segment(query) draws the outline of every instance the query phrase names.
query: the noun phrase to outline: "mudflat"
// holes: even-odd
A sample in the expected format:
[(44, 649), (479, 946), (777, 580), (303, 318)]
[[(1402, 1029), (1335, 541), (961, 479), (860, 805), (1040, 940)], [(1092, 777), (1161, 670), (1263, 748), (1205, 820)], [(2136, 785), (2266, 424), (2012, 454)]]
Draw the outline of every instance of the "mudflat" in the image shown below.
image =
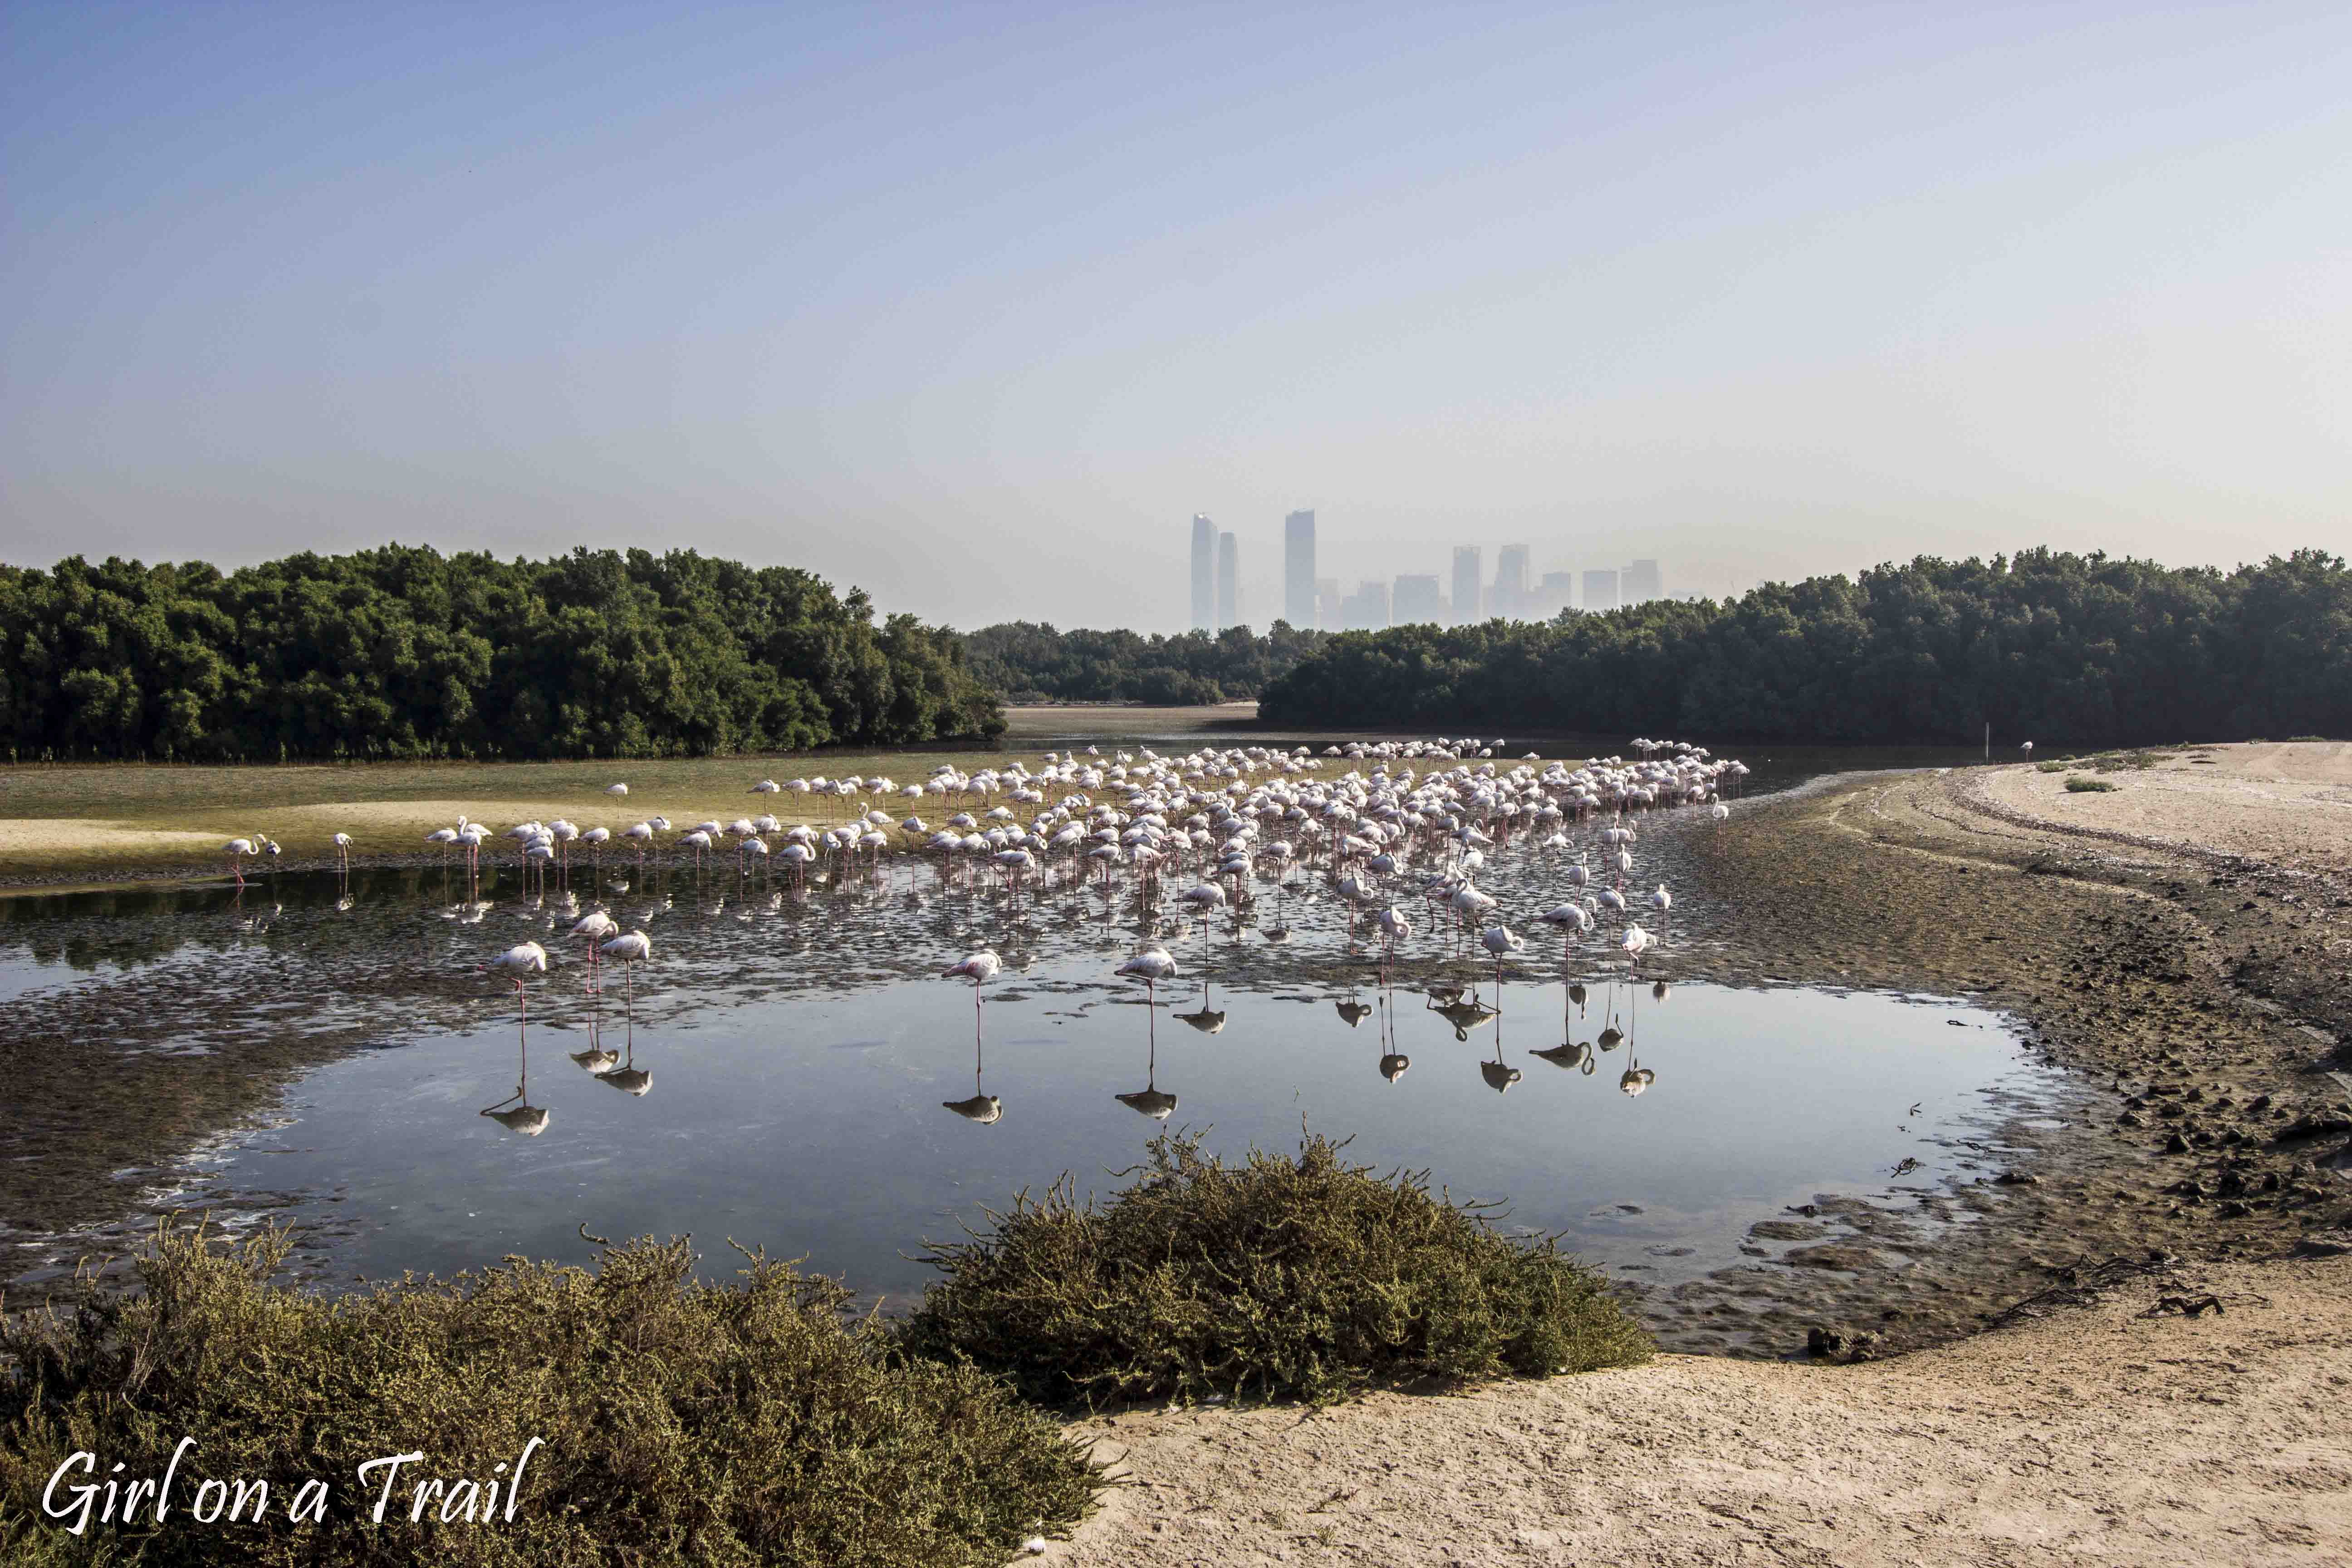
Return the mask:
[(1882, 1204), (1830, 1204), (1809, 1216), (1841, 1250), (1809, 1297), (1727, 1272), (1649, 1305), (1673, 1343), (1678, 1316), (1701, 1343), (1718, 1321), (1796, 1355), (1812, 1327), (1882, 1359), (1764, 1361), (1668, 1355), (1643, 1368), (1444, 1394), (1387, 1394), (1336, 1409), (1128, 1413), (1087, 1426), (1131, 1483), (1050, 1561), (1091, 1563), (2294, 1563), (2340, 1562), (2352, 1525), (2352, 1098), (2341, 1041), (2352, 1020), (2352, 815), (2339, 802), (2350, 747), (2302, 742), (2163, 753), (2094, 774), (2117, 788), (2067, 794), (2063, 773), (2025, 767), (1851, 777), (1739, 809), (1706, 848), (1707, 897), (1735, 900), (1769, 940), (1686, 961), (1728, 978), (1776, 973), (1970, 994), (2011, 1012), (2084, 1086), (2075, 1111), (1981, 1192), (1921, 1197), (1980, 1209), (1983, 1220), (1910, 1251), (1903, 1215)]

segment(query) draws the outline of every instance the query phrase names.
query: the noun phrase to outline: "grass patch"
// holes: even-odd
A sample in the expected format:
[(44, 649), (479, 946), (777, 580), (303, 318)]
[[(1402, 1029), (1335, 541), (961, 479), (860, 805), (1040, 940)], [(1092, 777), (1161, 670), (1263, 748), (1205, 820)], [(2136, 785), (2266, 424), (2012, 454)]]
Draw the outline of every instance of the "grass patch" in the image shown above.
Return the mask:
[(2103, 793), (2116, 791), (2119, 786), (2114, 783), (2102, 779), (2081, 775), (2069, 776), (2064, 783), (2064, 787), (2068, 793)]
[(2035, 764), (2036, 771), (2042, 773), (2048, 773), (2063, 772), (2076, 764), (2071, 760), (2062, 758), (2042, 761)]
[[(137, 1294), (86, 1289), (72, 1304), (0, 1323), (0, 1559), (14, 1564), (377, 1563), (764, 1563), (921, 1568), (1004, 1563), (1025, 1536), (1071, 1525), (1089, 1506), (1098, 1478), (1054, 1425), (974, 1367), (907, 1360), (876, 1321), (851, 1321), (846, 1290), (751, 1253), (736, 1284), (697, 1282), (687, 1242), (610, 1247), (596, 1270), (517, 1260), (448, 1281), (409, 1279), (336, 1300), (270, 1284), (288, 1243), (276, 1229), (233, 1247), (167, 1225), (140, 1263)], [(182, 1436), (199, 1440), (180, 1470), (172, 1515), (162, 1527), (92, 1525), (79, 1539), (39, 1514), (40, 1496), (54, 1468), (77, 1448), (130, 1464), (121, 1479), (159, 1476)], [(409, 1486), (421, 1477), (490, 1479), (536, 1436), (545, 1445), (531, 1456), (511, 1524), (440, 1523), (438, 1499), (411, 1523)], [(185, 1510), (200, 1479), (267, 1478), (267, 1523), (198, 1525)], [(367, 1521), (383, 1473), (358, 1481), (361, 1462), (421, 1449), (425, 1459), (404, 1468), (383, 1525)], [(328, 1482), (326, 1523), (290, 1525), (288, 1505), (307, 1478)]]
[(1331, 1402), (1378, 1384), (1578, 1372), (1646, 1361), (1654, 1346), (1600, 1280), (1547, 1238), (1522, 1242), (1500, 1235), (1479, 1206), (1433, 1197), (1422, 1174), (1377, 1175), (1341, 1158), (1344, 1144), (1310, 1135), (1295, 1159), (1255, 1151), (1235, 1166), (1202, 1154), (1196, 1139), (1166, 1134), (1153, 1140), (1139, 1178), (1103, 1205), (1077, 1205), (1066, 1178), (1036, 1203), (1026, 1196), (967, 1242), (933, 1247), (930, 1259), (942, 1272), (904, 1329), (909, 1350), (1005, 1373), (1026, 1395), (1054, 1405), (1223, 1395)]
[(2305, 734), (2287, 737), (2290, 742), (2319, 742), (2324, 743), (2327, 742), (2327, 737), (2316, 734)]

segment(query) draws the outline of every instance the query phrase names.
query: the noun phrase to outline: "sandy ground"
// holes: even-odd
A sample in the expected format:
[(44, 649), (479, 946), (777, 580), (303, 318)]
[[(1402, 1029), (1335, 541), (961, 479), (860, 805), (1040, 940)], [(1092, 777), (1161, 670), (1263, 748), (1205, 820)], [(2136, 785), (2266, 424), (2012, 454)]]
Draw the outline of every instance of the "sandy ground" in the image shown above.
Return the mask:
[[(2067, 1266), (2160, 1247), (2161, 1270), (2124, 1275), (2112, 1291), (1892, 1359), (1853, 1365), (1670, 1355), (1642, 1368), (1445, 1395), (1384, 1394), (1339, 1408), (1129, 1414), (1087, 1426), (1131, 1483), (1048, 1561), (1091, 1564), (1349, 1563), (2312, 1563), (2352, 1561), (2352, 1187), (2345, 1137), (2281, 1137), (2292, 1115), (2341, 1113), (2352, 1064), (2330, 1050), (2348, 1020), (2343, 970), (2352, 867), (2351, 747), (2220, 747), (2145, 770), (2111, 773), (2116, 792), (2073, 795), (2031, 767), (1875, 777), (1764, 807), (1751, 834), (1726, 836), (1723, 871), (1779, 916), (1790, 971), (1976, 991), (2010, 1008), (2084, 1076), (2113, 1077), (2120, 1111), (2052, 1144), (2041, 1177), (1962, 1240), (1885, 1274), (1824, 1284), (1824, 1312), (1895, 1300), (1948, 1335), (1977, 1294), (2005, 1286), (2011, 1302), (2081, 1278)], [(2141, 1316), (2162, 1299), (2220, 1296), (2224, 1314)], [(1724, 1311), (1737, 1287), (1694, 1294), (1694, 1310)]]
[[(1998, 769), (1984, 781), (1986, 799), (2062, 831), (2114, 831), (2163, 846), (2208, 848), (2248, 856), (2299, 870), (2344, 869), (2352, 836), (2352, 742), (2233, 744), (2163, 756), (2151, 767), (2093, 773), (2088, 768), (2045, 773), (2026, 766)], [(2112, 792), (2067, 793), (2063, 784), (2071, 773), (2093, 776), (2116, 786)]]
[[(2352, 1258), (2194, 1269), (2134, 1283), (2101, 1302), (1892, 1362), (1831, 1367), (1675, 1356), (1628, 1370), (1483, 1388), (1457, 1397), (1385, 1394), (1317, 1415), (1292, 1408), (1133, 1415), (1099, 1425), (1099, 1451), (1135, 1482), (1045, 1562), (1110, 1565), (1283, 1563), (1981, 1564), (2072, 1562), (2139, 1564), (2341, 1563), (2352, 1532), (2352, 1441), (2343, 1418), (2352, 1386)], [(2161, 1296), (2221, 1295), (2224, 1314), (2141, 1316)]]

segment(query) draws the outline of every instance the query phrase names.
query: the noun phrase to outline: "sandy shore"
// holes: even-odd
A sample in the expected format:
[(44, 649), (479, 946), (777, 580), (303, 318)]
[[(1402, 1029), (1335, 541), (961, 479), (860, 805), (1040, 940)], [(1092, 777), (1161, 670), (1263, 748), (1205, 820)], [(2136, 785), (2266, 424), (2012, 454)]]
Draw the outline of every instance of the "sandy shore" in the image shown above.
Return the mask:
[[(2021, 768), (1859, 778), (1744, 810), (1716, 848), (1709, 897), (1738, 898), (1773, 922), (1772, 963), (1787, 973), (1972, 993), (2008, 1009), (2103, 1096), (2078, 1124), (2053, 1134), (1972, 1227), (1917, 1257), (1874, 1244), (1905, 1217), (1867, 1205), (1819, 1216), (1867, 1258), (1852, 1271), (1825, 1271), (1811, 1307), (1824, 1321), (1931, 1347), (1858, 1366), (1669, 1356), (1643, 1368), (1444, 1396), (1387, 1394), (1321, 1415), (1289, 1409), (1133, 1414), (1090, 1426), (1132, 1483), (1050, 1560), (1084, 1563), (2336, 1563), (2352, 1535), (2352, 1241), (2345, 1058), (2352, 811), (2341, 809), (2349, 747), (2222, 747), (2111, 774), (2115, 792), (2065, 795), (2061, 775)], [(1735, 1272), (1675, 1294), (1693, 1318), (1748, 1311)], [(1747, 1326), (1798, 1334), (1806, 1305), (1779, 1293)], [(2053, 1289), (2074, 1303), (1984, 1328), (1992, 1308)], [(2120, 1257), (2108, 1291), (2068, 1290), (2088, 1265)], [(2227, 1310), (2188, 1319), (2158, 1304), (2210, 1295)], [(1729, 978), (1759, 961), (1727, 952), (1716, 962)]]

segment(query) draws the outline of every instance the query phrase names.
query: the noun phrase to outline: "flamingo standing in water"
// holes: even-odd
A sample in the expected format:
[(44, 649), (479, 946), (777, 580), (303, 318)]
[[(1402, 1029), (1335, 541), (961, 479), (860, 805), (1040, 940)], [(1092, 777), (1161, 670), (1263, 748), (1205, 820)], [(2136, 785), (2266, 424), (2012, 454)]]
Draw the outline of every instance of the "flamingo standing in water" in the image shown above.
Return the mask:
[(601, 951), (604, 954), (621, 960), (625, 968), (625, 985), (633, 1021), (633, 964), (649, 962), (651, 952), (650, 939), (641, 928), (614, 938), (602, 944)]
[(1160, 980), (1176, 978), (1181, 973), (1177, 963), (1165, 948), (1155, 944), (1141, 951), (1120, 965), (1115, 972), (1118, 976), (1143, 978), (1147, 982), (1148, 1005), (1156, 1005), (1156, 985)]
[(527, 994), (523, 976), (548, 970), (548, 954), (538, 942), (524, 942), (494, 957), (486, 967), (507, 973), (516, 985), (520, 1005), (519, 1034), (520, 1068), (518, 1089), (511, 1100), (519, 1102), (510, 1109), (501, 1110), (507, 1100), (481, 1111), (509, 1130), (532, 1137), (543, 1131), (548, 1122), (548, 1112), (527, 1102)]
[(607, 911), (597, 910), (593, 910), (577, 922), (568, 933), (570, 937), (583, 939), (586, 944), (591, 974), (584, 989), (593, 991), (601, 989), (596, 979), (599, 942), (618, 935), (618, 924)]
[(967, 978), (972, 983), (975, 1005), (975, 1018), (977, 1026), (982, 1003), (982, 988), (1001, 971), (1003, 960), (992, 949), (984, 948), (969, 955), (942, 972), (941, 978)]
[(229, 867), (236, 878), (236, 886), (241, 889), (246, 886), (241, 868), (242, 859), (256, 853), (256, 847), (249, 839), (239, 837), (228, 841), (224, 849)]
[(343, 831), (332, 835), (331, 842), (337, 852), (340, 871), (348, 873), (350, 861), (349, 854), (352, 842), (351, 836)]

